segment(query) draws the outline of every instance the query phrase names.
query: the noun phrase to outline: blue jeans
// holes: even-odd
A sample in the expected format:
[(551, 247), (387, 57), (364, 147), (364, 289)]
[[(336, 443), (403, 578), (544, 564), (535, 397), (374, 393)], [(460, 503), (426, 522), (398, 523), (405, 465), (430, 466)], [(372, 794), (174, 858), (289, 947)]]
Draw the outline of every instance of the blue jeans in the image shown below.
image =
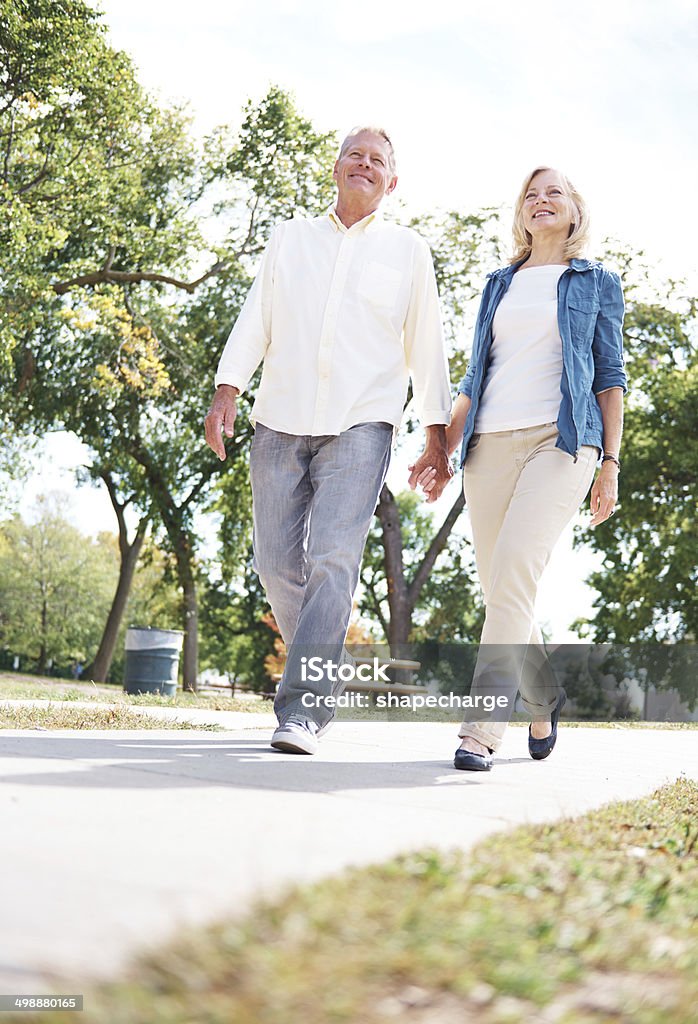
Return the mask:
[(303, 695), (330, 696), (333, 687), (327, 678), (312, 682), (301, 679), (301, 658), (314, 650), (337, 665), (343, 660), (343, 651), (366, 538), (389, 464), (393, 430), (388, 423), (361, 423), (335, 436), (292, 435), (274, 431), (257, 422), (249, 463), (253, 498), (254, 562), (287, 649), (287, 663), (273, 706), (280, 721), (298, 711), (322, 726), (331, 718), (331, 711), (323, 705), (307, 708), (302, 702)]

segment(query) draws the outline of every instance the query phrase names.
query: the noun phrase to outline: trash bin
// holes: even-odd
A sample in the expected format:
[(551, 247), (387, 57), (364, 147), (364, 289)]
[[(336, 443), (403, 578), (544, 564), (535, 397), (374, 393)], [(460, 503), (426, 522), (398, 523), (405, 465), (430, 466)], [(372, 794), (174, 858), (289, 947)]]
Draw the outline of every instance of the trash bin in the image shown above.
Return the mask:
[(132, 627), (127, 630), (125, 644), (125, 653), (124, 691), (131, 694), (156, 693), (167, 696), (174, 696), (177, 690), (179, 658), (184, 636), (182, 631), (156, 629), (145, 627)]

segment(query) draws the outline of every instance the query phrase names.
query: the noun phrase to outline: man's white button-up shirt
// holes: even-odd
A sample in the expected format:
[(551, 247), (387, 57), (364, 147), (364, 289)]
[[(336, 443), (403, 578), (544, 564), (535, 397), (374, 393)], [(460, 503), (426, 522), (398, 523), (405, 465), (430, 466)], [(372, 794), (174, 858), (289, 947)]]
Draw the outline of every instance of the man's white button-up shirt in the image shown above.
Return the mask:
[(251, 418), (276, 431), (300, 435), (335, 435), (359, 423), (381, 421), (399, 425), (411, 375), (415, 404), (423, 426), (449, 423), (451, 402), (448, 370), (434, 269), (428, 245), (414, 230), (387, 222), (375, 213), (346, 229), (332, 208), (326, 215), (311, 219), (291, 219), (275, 227), (256, 277), (223, 351), (215, 381), (244, 391), (261, 361), (265, 362)]

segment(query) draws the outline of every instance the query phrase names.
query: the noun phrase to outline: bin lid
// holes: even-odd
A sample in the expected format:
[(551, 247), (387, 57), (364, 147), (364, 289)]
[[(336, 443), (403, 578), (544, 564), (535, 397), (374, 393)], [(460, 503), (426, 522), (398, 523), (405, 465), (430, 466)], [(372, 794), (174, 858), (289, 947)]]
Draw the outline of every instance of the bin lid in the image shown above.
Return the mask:
[(169, 630), (146, 627), (131, 627), (127, 629), (125, 643), (125, 650), (142, 651), (157, 649), (165, 649), (177, 651), (181, 651), (183, 643), (184, 633), (179, 630)]

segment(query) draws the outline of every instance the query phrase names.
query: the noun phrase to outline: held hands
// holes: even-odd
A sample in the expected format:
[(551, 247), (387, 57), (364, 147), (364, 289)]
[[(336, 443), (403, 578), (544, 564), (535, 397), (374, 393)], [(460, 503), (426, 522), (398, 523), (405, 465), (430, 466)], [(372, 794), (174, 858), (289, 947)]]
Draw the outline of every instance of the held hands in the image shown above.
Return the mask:
[(208, 413), (204, 421), (206, 442), (222, 462), (226, 459), (226, 453), (222, 435), (222, 431), (228, 437), (232, 437), (234, 433), (234, 424), (237, 412), (236, 398), (239, 393), (238, 389), (229, 385), (220, 385), (216, 390)]
[(450, 424), (446, 427), (435, 427), (427, 428), (429, 439), (423, 453), (415, 463), (408, 466), (410, 473), (408, 484), (414, 490), (418, 485), (422, 488), (428, 503), (433, 503), (438, 499), (454, 474), (450, 457), (460, 444), (463, 434), (463, 423), (471, 401), (464, 396), (459, 395)]
[(618, 497), (618, 468), (613, 462), (609, 461), (603, 464), (592, 486), (590, 497), (590, 509), (592, 516), (590, 523), (590, 527), (596, 527), (613, 515)]
[(436, 448), (428, 446), (416, 462), (408, 466), (410, 473), (408, 481), (410, 487), (414, 490), (418, 486), (422, 487), (428, 503), (433, 503), (438, 499), (454, 474), (454, 470), (445, 447)]

